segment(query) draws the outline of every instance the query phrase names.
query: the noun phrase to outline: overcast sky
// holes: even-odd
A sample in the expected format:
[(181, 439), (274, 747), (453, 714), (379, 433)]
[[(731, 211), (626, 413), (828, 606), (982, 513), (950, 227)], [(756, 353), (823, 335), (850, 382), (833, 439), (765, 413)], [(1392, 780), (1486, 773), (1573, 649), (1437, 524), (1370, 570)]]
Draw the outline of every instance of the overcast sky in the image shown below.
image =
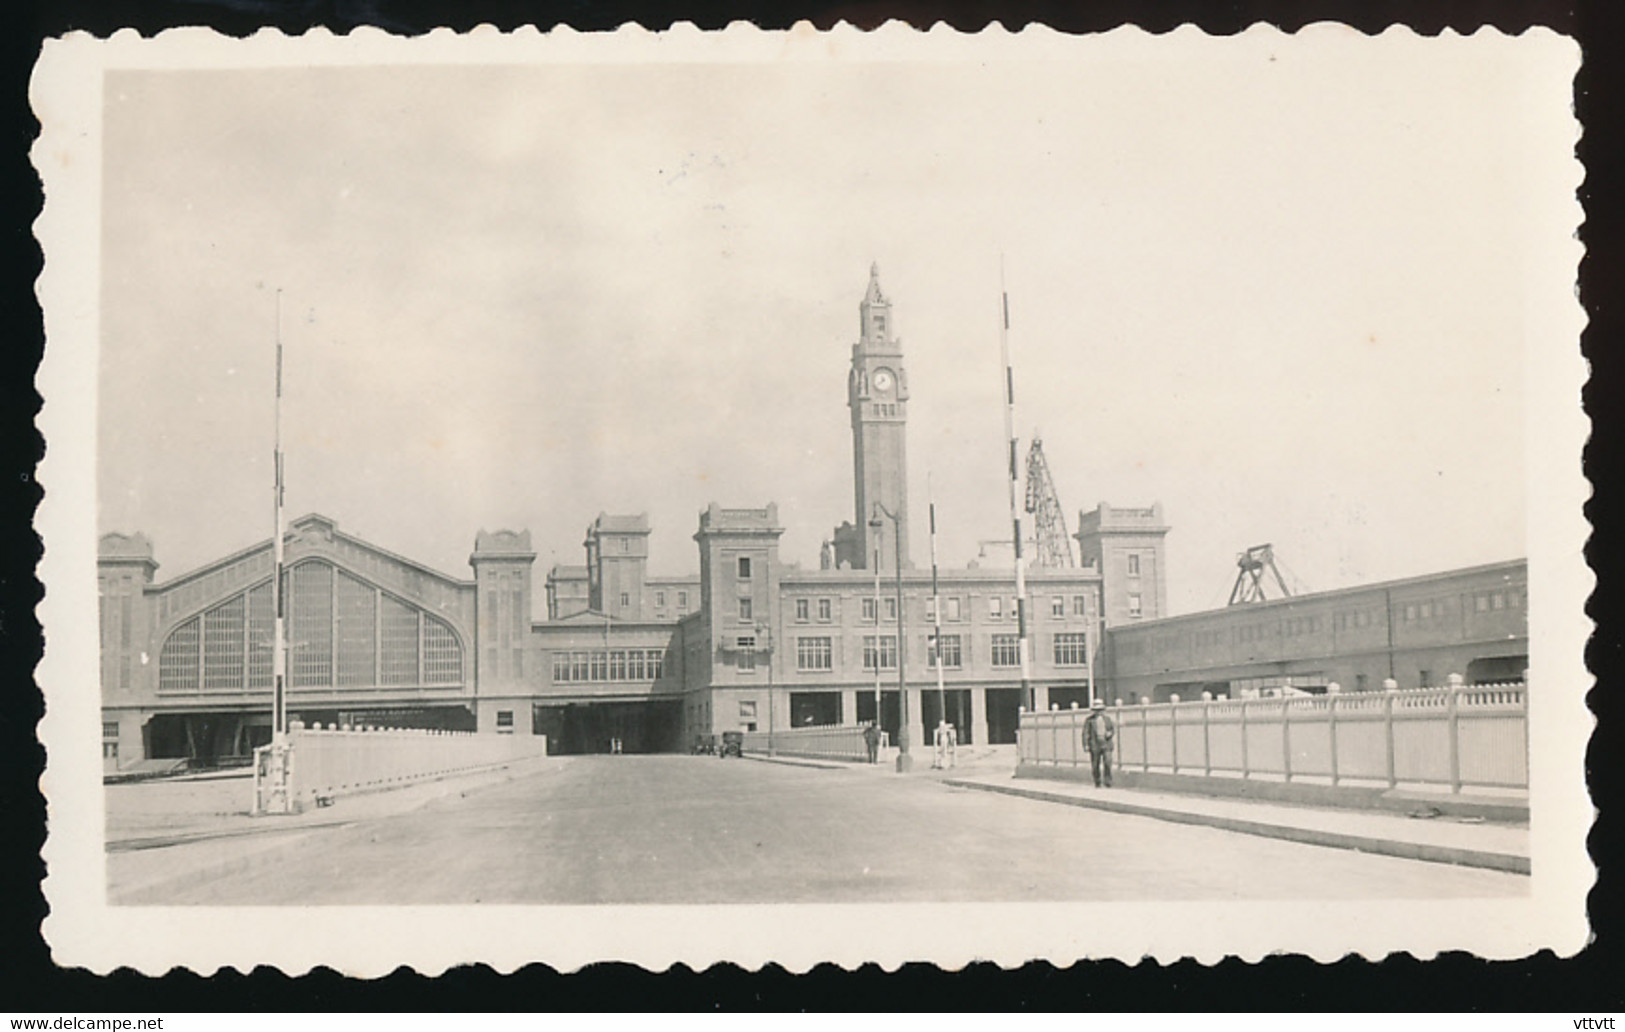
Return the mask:
[(1210, 60), (1098, 60), (1046, 63), (371, 68), (109, 74), (105, 99), (99, 517), (102, 528), (149, 534), (166, 579), (270, 536), (274, 291), (282, 289), (289, 517), (318, 510), (359, 536), (460, 577), (478, 529), (529, 528), (542, 574), (550, 562), (581, 562), (582, 530), (599, 511), (650, 513), (654, 573), (693, 572), (699, 509), (779, 503), (785, 559), (816, 566), (820, 540), (852, 512), (852, 454), (844, 385), (870, 261), (878, 261), (910, 372), (909, 470), (917, 561), (924, 562), (927, 474), (937, 502), (944, 564), (962, 563), (1007, 530), (998, 332), (1001, 253), (1011, 302), (1021, 444), (1040, 429), (1070, 526), (1098, 501), (1166, 506), (1171, 607), (1177, 613), (1224, 603), (1239, 549), (1270, 541), (1300, 587), (1317, 590), (1525, 555), (1524, 334), (1528, 124), (1499, 49), (1375, 46), (1362, 37), (1316, 51), (1212, 48)]

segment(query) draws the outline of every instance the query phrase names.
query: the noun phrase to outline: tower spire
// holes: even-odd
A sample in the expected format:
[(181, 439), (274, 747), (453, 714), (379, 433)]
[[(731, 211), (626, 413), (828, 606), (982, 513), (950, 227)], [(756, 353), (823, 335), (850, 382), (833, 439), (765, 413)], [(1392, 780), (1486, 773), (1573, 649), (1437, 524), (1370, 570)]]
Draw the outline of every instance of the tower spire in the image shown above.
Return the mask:
[[(861, 335), (853, 347), (848, 382), (848, 400), (853, 434), (855, 503), (853, 521), (838, 528), (834, 539), (836, 564), (856, 569), (872, 565), (878, 552), (883, 566), (892, 567), (900, 554), (903, 567), (910, 566), (907, 508), (906, 431), (908, 385), (901, 344), (891, 320), (891, 302), (880, 288), (878, 262), (871, 262), (868, 283), (859, 305)], [(901, 527), (901, 534), (894, 534), (890, 525), (877, 532), (873, 524), (882, 512), (892, 514)]]

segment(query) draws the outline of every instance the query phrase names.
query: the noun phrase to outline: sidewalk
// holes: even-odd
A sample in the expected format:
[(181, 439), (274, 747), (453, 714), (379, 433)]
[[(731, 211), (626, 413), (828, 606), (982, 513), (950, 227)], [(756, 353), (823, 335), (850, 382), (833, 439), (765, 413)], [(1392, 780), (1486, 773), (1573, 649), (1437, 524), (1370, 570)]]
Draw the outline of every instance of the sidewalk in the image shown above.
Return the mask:
[(1391, 856), (1530, 874), (1529, 832), (1527, 826), (1438, 819), (1424, 820), (1386, 813), (1312, 808), (1265, 802), (1157, 792), (1138, 789), (1100, 789), (1086, 783), (1017, 781), (1011, 773), (951, 773), (942, 779), (946, 785), (1175, 822), (1208, 826), (1241, 833)]
[(105, 847), (108, 863), (108, 893), (114, 903), (134, 892), (194, 874), (222, 872), (249, 863), (254, 856), (295, 843), (310, 834), (364, 820), (408, 812), (455, 793), (467, 793), (561, 765), (558, 758), (532, 757), (497, 767), (373, 792), (341, 796), (331, 805), (298, 814), (252, 817), (252, 776), (197, 777), (113, 784), (106, 787)]

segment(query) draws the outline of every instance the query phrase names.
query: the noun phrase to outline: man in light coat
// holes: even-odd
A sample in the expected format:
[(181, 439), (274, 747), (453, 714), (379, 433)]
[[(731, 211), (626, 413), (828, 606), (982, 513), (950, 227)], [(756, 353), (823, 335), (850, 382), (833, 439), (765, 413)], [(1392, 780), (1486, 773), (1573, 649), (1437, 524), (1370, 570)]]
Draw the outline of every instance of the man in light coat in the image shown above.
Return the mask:
[(1112, 752), (1114, 747), (1115, 723), (1105, 711), (1104, 700), (1096, 699), (1091, 704), (1090, 716), (1086, 719), (1084, 731), (1085, 743), (1090, 755), (1093, 780), (1096, 787), (1112, 787)]

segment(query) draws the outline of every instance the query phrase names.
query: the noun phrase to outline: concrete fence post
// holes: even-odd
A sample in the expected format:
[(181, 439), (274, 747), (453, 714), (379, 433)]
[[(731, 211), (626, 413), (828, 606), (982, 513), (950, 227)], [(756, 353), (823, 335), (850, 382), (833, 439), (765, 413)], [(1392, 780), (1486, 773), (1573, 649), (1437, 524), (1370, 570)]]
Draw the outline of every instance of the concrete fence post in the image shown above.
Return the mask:
[(1280, 710), (1282, 726), (1283, 766), (1284, 780), (1288, 782), (1292, 781), (1292, 769), (1290, 719), (1290, 699), (1283, 696)]
[(1147, 697), (1142, 695), (1141, 699), (1139, 719), (1142, 730), (1142, 770), (1149, 773), (1149, 740), (1148, 717), (1148, 702)]
[(1459, 675), (1451, 674), (1452, 683), (1447, 689), (1447, 714), (1450, 784), (1452, 793), (1459, 793), (1461, 788), (1459, 727), (1459, 700), (1462, 689), (1459, 680)]
[(1170, 695), (1169, 718), (1172, 772), (1177, 774), (1179, 769), (1177, 726), (1177, 713), (1180, 696), (1176, 693)]
[(1071, 711), (1069, 719), (1069, 744), (1071, 759), (1071, 766), (1075, 769), (1078, 765), (1079, 735), (1078, 707), (1075, 700), (1071, 705)]
[(1384, 713), (1386, 768), (1387, 778), (1390, 789), (1397, 787), (1394, 709), (1397, 687), (1391, 678), (1385, 681), (1384, 696)]
[(1204, 775), (1211, 777), (1212, 773), (1210, 729), (1210, 713), (1211, 693), (1204, 691), (1202, 695), (1202, 711), (1203, 731)]
[(1327, 685), (1329, 754), (1331, 784), (1335, 786), (1339, 784), (1337, 704), (1341, 690), (1340, 686), (1336, 681)]
[(1241, 769), (1242, 776), (1244, 780), (1250, 777), (1248, 746), (1248, 729), (1247, 714), (1248, 700), (1243, 698), (1239, 700), (1239, 713)]

